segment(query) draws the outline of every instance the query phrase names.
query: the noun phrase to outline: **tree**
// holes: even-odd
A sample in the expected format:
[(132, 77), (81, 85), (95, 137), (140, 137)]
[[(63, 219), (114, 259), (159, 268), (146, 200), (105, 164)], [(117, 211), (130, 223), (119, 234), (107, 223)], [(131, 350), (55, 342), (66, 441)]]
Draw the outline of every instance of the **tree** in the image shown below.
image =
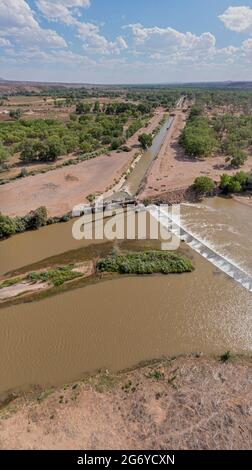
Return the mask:
[(147, 148), (151, 147), (153, 139), (151, 134), (148, 134), (144, 133), (140, 135), (138, 139), (142, 147), (142, 148), (146, 150)]
[(16, 230), (16, 227), (15, 222), (11, 217), (7, 216), (5, 216), (0, 213), (0, 238), (11, 236), (11, 235), (15, 234)]
[(42, 149), (40, 154), (40, 158), (38, 159), (45, 161), (53, 161), (57, 160), (58, 157), (64, 153), (65, 149), (62, 143), (62, 142), (58, 136), (51, 136), (45, 141)]
[(238, 172), (237, 174), (233, 176), (225, 174), (224, 173), (221, 177), (220, 189), (221, 188), (224, 194), (233, 193), (238, 193), (246, 189), (247, 188), (249, 179), (249, 175), (244, 172)]
[(47, 211), (46, 207), (42, 206), (37, 209), (33, 211), (32, 211), (26, 216), (23, 219), (25, 223), (27, 231), (28, 230), (35, 230), (41, 227), (46, 225), (47, 221)]
[(3, 164), (4, 163), (9, 159), (10, 155), (9, 151), (7, 149), (6, 150), (4, 146), (0, 144), (0, 164)]
[(187, 154), (191, 155), (195, 157), (205, 157), (211, 154), (218, 145), (214, 132), (207, 118), (201, 117), (194, 117), (194, 119), (189, 121), (186, 126), (181, 135), (180, 142)]
[(247, 159), (247, 156), (245, 152), (239, 149), (236, 149), (233, 154), (230, 160), (230, 164), (235, 168), (239, 168), (244, 164)]
[(190, 111), (189, 119), (191, 120), (192, 119), (201, 115), (202, 115), (203, 111), (202, 107), (200, 106), (193, 106)]
[(212, 194), (215, 188), (215, 184), (213, 180), (210, 178), (206, 176), (202, 176), (196, 178), (193, 186), (197, 193), (201, 195), (205, 195)]
[(121, 146), (123, 142), (122, 139), (118, 138), (113, 138), (111, 142), (110, 148), (112, 149), (110, 150), (116, 150)]
[(99, 113), (100, 111), (100, 105), (99, 101), (96, 101), (94, 105), (94, 110), (93, 108), (94, 113)]
[(21, 116), (21, 110), (19, 109), (14, 109), (16, 110), (11, 110), (9, 114), (11, 118), (15, 120), (19, 120)]
[(43, 144), (38, 140), (27, 140), (29, 139), (25, 140), (21, 146), (20, 160), (24, 161), (25, 162), (29, 162), (36, 161), (40, 159), (40, 155), (43, 147)]
[(236, 181), (237, 181), (241, 184), (242, 188), (246, 188), (246, 185), (247, 187), (249, 181), (249, 177), (248, 173), (241, 171), (237, 173), (236, 173), (235, 177)]
[(92, 151), (92, 145), (88, 142), (83, 142), (80, 144), (80, 148), (81, 152), (85, 153), (83, 154), (88, 153)]
[(25, 162), (42, 161), (55, 161), (58, 157), (64, 153), (65, 149), (62, 141), (57, 135), (49, 137), (46, 141), (35, 140), (33, 141), (27, 139), (23, 144), (20, 155), (20, 159)]
[(78, 104), (77, 102), (76, 109), (76, 114), (86, 114), (90, 112), (91, 107), (89, 103), (79, 102)]
[(146, 114), (150, 113), (151, 109), (151, 105), (148, 103), (140, 103), (137, 108), (138, 111), (142, 114)]

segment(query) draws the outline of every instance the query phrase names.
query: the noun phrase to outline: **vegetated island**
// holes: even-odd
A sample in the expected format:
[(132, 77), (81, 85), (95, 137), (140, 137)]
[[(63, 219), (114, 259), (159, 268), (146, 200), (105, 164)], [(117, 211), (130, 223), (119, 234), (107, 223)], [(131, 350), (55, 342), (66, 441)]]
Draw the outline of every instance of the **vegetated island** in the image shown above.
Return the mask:
[(194, 268), (192, 262), (187, 258), (176, 253), (161, 251), (162, 252), (154, 251), (147, 252), (129, 253), (122, 255), (111, 255), (101, 260), (97, 264), (97, 270), (103, 272), (116, 272), (122, 274), (148, 274), (159, 273), (163, 274), (192, 272)]
[(93, 277), (96, 280), (101, 280), (106, 273), (113, 273), (133, 275), (168, 274), (178, 274), (192, 272), (194, 268), (191, 260), (179, 253), (174, 253), (162, 251), (144, 251), (140, 252), (131, 252), (123, 254), (111, 254), (101, 259), (95, 260), (88, 260), (79, 263), (57, 266), (53, 266), (35, 271), (31, 271), (17, 276), (4, 278), (0, 283), (0, 304), (5, 303), (17, 298), (19, 299), (30, 294), (33, 295), (42, 291), (50, 291), (55, 288), (59, 288), (65, 284), (69, 284), (69, 288), (73, 287), (76, 281)]

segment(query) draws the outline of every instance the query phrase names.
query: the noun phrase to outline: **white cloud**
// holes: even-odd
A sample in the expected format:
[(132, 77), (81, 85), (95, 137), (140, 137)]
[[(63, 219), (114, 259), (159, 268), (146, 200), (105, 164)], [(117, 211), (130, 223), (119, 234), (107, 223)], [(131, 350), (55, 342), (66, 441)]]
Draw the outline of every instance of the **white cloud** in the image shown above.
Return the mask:
[(43, 51), (37, 47), (31, 47), (19, 50), (9, 49), (6, 54), (5, 58), (0, 58), (0, 62), (18, 64), (31, 64), (29, 63), (41, 64), (41, 62), (44, 64), (60, 64), (66, 67), (71, 66), (96, 65), (95, 61), (83, 55), (74, 53), (69, 50), (58, 50), (58, 49), (47, 51)]
[(78, 32), (78, 37), (84, 40), (83, 49), (91, 54), (97, 54), (106, 55), (111, 53), (114, 54), (118, 54), (123, 50), (127, 49), (127, 44), (122, 36), (117, 37), (115, 41), (108, 41), (104, 36), (100, 34), (100, 28), (95, 24), (86, 22), (80, 22), (77, 18), (81, 7), (82, 8), (87, 8), (91, 5), (90, 0), (37, 0), (36, 4), (39, 9), (46, 18), (51, 21), (56, 21), (70, 25), (74, 25)]
[(66, 43), (64, 39), (53, 30), (41, 28), (39, 24), (34, 17), (34, 15), (29, 5), (23, 0), (0, 0), (0, 36), (8, 39), (9, 36), (15, 39), (18, 44), (24, 45), (35, 44), (47, 47), (66, 47)]
[(139, 24), (127, 25), (132, 31), (136, 47), (142, 47), (147, 51), (154, 53), (166, 52), (178, 50), (178, 48), (181, 50), (202, 50), (215, 47), (216, 39), (211, 33), (207, 32), (199, 36), (196, 35), (190, 32), (182, 33), (170, 27), (164, 28), (154, 27), (150, 28), (146, 28)]
[(1, 0), (0, 5), (0, 29), (4, 30), (7, 28), (18, 27), (22, 28), (23, 27), (28, 27), (33, 28), (37, 26), (37, 23), (33, 16), (32, 10), (27, 3), (23, 0)]
[(77, 20), (74, 15), (78, 16), (80, 8), (88, 8), (90, 5), (90, 0), (37, 0), (36, 4), (38, 8), (46, 18), (50, 21), (59, 21), (68, 24), (75, 24)]
[(252, 53), (252, 38), (251, 38), (249, 39), (248, 39), (242, 43), (242, 47), (241, 47), (244, 59), (251, 67)]
[(78, 22), (78, 36), (85, 41), (83, 45), (83, 49), (91, 53), (96, 54), (106, 55), (112, 53), (119, 54), (123, 50), (127, 49), (128, 45), (122, 36), (118, 36), (115, 41), (108, 41), (105, 37), (100, 34), (100, 30), (98, 26), (91, 23), (84, 23)]
[(250, 49), (250, 43), (244, 43), (243, 47), (235, 47), (232, 45), (222, 48), (217, 47), (215, 36), (209, 32), (202, 33), (201, 35), (197, 35), (190, 32), (180, 32), (170, 27), (164, 28), (160, 28), (156, 26), (149, 28), (144, 27), (140, 24), (133, 24), (123, 27), (131, 29), (133, 38), (132, 47), (130, 50), (132, 57), (137, 57), (145, 67), (149, 64), (159, 69), (169, 67), (174, 70), (183, 70), (186, 74), (188, 69), (194, 67), (194, 71), (205, 70), (211, 67), (216, 69), (221, 68), (226, 64), (239, 64), (240, 66), (248, 64), (248, 56)]
[(11, 45), (10, 41), (4, 38), (1, 38), (0, 36), (0, 46), (5, 46), (3, 47), (7, 46), (7, 47), (11, 46)]
[(220, 19), (224, 24), (226, 28), (239, 33), (252, 33), (252, 8), (245, 6), (236, 7), (230, 6), (223, 14), (219, 16)]

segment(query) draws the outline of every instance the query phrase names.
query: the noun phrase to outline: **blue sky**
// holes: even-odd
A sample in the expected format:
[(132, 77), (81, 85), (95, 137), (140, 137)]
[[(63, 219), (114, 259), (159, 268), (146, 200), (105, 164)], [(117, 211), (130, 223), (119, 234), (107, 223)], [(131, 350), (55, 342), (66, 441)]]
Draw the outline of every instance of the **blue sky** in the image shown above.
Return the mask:
[(229, 80), (252, 80), (252, 0), (88, 0), (0, 0), (0, 76), (9, 79), (94, 83), (138, 83)]

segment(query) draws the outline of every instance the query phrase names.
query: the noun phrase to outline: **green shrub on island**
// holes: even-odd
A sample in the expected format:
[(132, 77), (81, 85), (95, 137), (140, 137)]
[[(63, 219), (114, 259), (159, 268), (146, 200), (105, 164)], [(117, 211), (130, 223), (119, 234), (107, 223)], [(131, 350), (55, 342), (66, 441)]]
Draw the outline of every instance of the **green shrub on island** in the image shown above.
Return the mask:
[(175, 273), (182, 273), (194, 271), (193, 263), (187, 258), (181, 255), (169, 252), (157, 251), (148, 251), (146, 252), (129, 253), (124, 255), (110, 255), (101, 260), (97, 264), (97, 270), (100, 272), (116, 272), (122, 274), (147, 274), (160, 273), (164, 274)]
[(72, 271), (74, 267), (73, 265), (69, 265), (67, 266), (61, 267), (43, 272), (36, 272), (30, 273), (27, 277), (28, 280), (34, 282), (48, 282), (52, 283), (54, 287), (56, 287), (60, 286), (65, 283), (65, 282), (70, 281), (82, 276), (82, 274), (77, 272)]

